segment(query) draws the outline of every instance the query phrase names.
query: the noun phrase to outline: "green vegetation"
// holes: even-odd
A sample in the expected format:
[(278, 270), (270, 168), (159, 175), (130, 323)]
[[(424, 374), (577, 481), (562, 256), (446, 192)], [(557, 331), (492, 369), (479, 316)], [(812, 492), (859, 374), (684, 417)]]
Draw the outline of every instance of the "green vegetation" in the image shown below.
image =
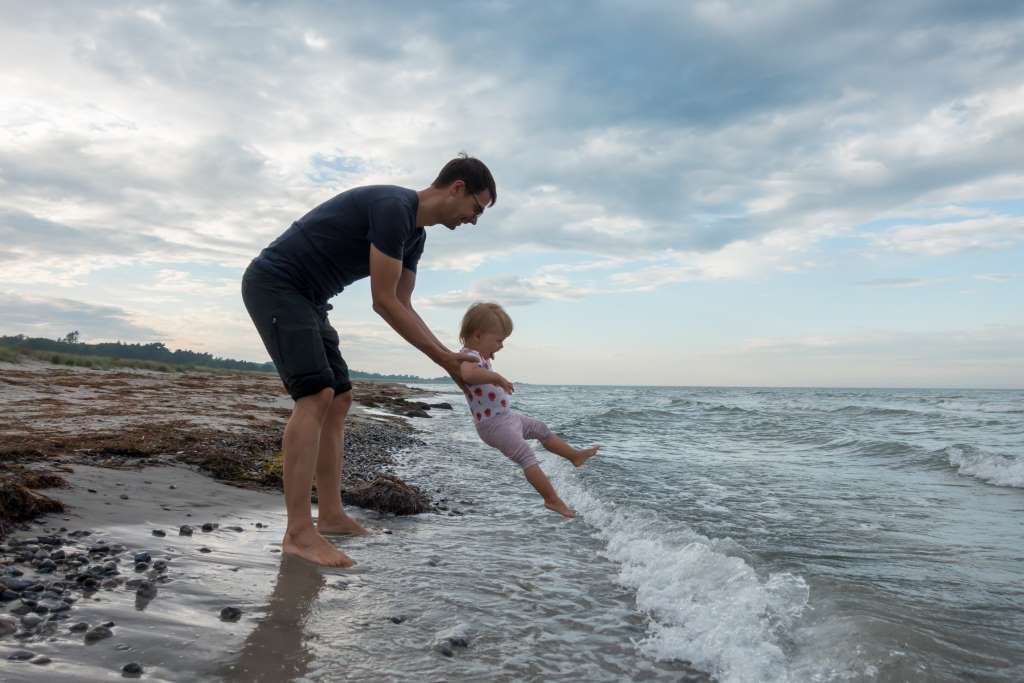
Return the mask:
[[(170, 371), (176, 369), (200, 368), (265, 372), (273, 372), (272, 363), (255, 363), (215, 357), (211, 354), (182, 350), (171, 351), (162, 342), (126, 344), (120, 342), (91, 344), (79, 342), (79, 334), (75, 331), (58, 340), (22, 336), (0, 336), (0, 349), (11, 351), (59, 364), (92, 367), (136, 367)], [(96, 360), (91, 364), (87, 361)]]
[[(128, 367), (167, 372), (183, 372), (188, 370), (264, 372), (276, 372), (272, 363), (256, 363), (216, 357), (208, 353), (200, 353), (187, 350), (169, 350), (162, 342), (126, 344), (121, 342), (92, 344), (80, 342), (77, 330), (58, 340), (29, 337), (24, 335), (0, 336), (0, 362), (16, 362), (20, 356), (60, 365), (107, 369)], [(447, 377), (425, 378), (409, 375), (388, 375), (352, 370), (349, 375), (354, 379), (402, 382), (437, 382), (450, 381)]]

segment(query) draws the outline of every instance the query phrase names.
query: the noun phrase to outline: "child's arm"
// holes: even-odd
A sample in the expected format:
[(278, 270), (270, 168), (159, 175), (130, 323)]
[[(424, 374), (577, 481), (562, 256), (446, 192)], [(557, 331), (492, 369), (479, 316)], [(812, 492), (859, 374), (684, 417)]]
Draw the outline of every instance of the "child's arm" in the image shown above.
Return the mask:
[(472, 362), (463, 362), (461, 365), (461, 375), (463, 380), (468, 384), (493, 384), (499, 386), (510, 394), (514, 391), (513, 385), (509, 381), (499, 374), (491, 370), (488, 370)]

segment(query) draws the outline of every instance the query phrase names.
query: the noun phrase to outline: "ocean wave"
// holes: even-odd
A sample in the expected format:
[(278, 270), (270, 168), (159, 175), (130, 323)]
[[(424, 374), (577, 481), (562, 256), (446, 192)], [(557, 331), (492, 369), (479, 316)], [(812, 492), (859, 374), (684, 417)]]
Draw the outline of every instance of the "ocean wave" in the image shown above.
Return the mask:
[(968, 445), (956, 444), (943, 449), (951, 465), (957, 468), (960, 474), (972, 477), (995, 485), (1019, 488), (1024, 488), (1024, 459), (983, 453), (978, 449)]
[(707, 412), (720, 413), (754, 414), (756, 411), (743, 408), (738, 406), (709, 402), (686, 398), (674, 398), (670, 400), (670, 405), (688, 408), (693, 408)]
[(916, 410), (855, 405), (848, 405), (828, 410), (829, 413), (865, 417), (910, 417), (918, 419), (923, 418), (938, 417), (942, 417), (941, 414)]
[(728, 550), (735, 542), (710, 539), (686, 528), (671, 534), (661, 530), (651, 513), (640, 514), (612, 506), (586, 490), (575, 477), (560, 468), (554, 472), (559, 491), (606, 543), (605, 554), (620, 564), (619, 583), (635, 591), (637, 607), (650, 617), (647, 636), (639, 645), (642, 651), (656, 660), (688, 660), (725, 682), (788, 680), (787, 664), (781, 643), (809, 602), (809, 588), (803, 578), (784, 571), (762, 579), (748, 563)]

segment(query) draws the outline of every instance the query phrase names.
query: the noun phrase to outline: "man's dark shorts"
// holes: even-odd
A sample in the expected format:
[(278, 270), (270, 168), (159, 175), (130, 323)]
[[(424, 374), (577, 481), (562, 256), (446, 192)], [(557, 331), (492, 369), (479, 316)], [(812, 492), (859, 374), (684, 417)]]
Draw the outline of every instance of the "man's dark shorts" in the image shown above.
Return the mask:
[(327, 320), (328, 304), (315, 304), (312, 299), (284, 280), (251, 263), (242, 278), (242, 295), (244, 303), (287, 390), (294, 400), (318, 393), (326, 388), (333, 388), (336, 395), (348, 391), (352, 388), (347, 365), (340, 353), (338, 333)]

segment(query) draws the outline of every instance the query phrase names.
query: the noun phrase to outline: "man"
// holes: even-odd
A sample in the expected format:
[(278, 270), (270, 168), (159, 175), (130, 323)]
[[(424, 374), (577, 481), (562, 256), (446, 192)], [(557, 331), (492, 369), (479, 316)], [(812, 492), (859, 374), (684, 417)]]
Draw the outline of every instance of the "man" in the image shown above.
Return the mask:
[[(322, 534), (363, 534), (367, 531), (344, 512), (340, 495), (345, 420), (353, 399), (347, 366), (340, 352), (338, 334), (327, 320), (328, 300), (354, 281), (369, 275), (374, 309), (399, 335), (434, 361), (459, 383), (460, 362), (473, 359), (450, 350), (434, 336), (413, 308), (411, 298), (426, 237), (424, 227), (443, 223), (450, 231), (465, 223), (475, 224), (485, 208), (496, 203), (496, 187), (490, 171), (480, 160), (462, 155), (446, 164), (430, 187), (419, 192), (395, 186), (367, 186), (347, 190), (310, 211), (260, 253), (246, 271), (241, 285), (244, 303), (295, 405), (283, 436), (283, 475), (288, 522), (281, 550), (322, 565), (349, 566), (354, 562)], [(314, 527), (310, 500), (314, 475), (318, 485), (319, 516)]]

